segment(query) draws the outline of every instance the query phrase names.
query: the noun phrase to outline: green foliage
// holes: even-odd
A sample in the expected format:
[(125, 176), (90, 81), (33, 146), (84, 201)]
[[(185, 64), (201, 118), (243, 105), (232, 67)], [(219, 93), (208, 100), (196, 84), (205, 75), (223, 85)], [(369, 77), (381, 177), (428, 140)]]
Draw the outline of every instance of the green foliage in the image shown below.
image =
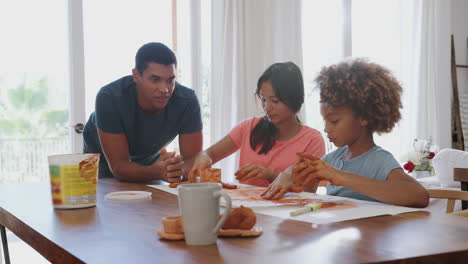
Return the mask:
[(39, 120), (39, 124), (40, 124), (46, 128), (48, 133), (52, 134), (56, 131), (61, 131), (60, 136), (66, 135), (67, 131), (63, 129), (59, 129), (64, 127), (68, 120), (68, 112), (63, 110), (47, 110), (49, 111), (44, 111), (42, 112)]
[(48, 78), (45, 76), (36, 81), (29, 83), (25, 78), (14, 88), (4, 87), (4, 82), (0, 82), (0, 137), (50, 137), (66, 135), (67, 131), (65, 128), (68, 121), (68, 110), (63, 110), (51, 109), (48, 105), (48, 97), (49, 89)]
[(16, 89), (10, 89), (8, 92), (8, 96), (11, 104), (16, 110), (25, 111), (29, 111), (40, 110), (44, 108), (47, 103), (47, 94), (48, 90), (47, 85), (47, 78), (43, 77), (33, 86), (27, 87), (26, 81), (24, 81), (18, 85)]
[(32, 130), (32, 125), (29, 121), (22, 118), (15, 118), (17, 119), (9, 120), (0, 120), (0, 128), (4, 134), (8, 136), (12, 136), (16, 134), (20, 134), (25, 135), (30, 133), (28, 132)]

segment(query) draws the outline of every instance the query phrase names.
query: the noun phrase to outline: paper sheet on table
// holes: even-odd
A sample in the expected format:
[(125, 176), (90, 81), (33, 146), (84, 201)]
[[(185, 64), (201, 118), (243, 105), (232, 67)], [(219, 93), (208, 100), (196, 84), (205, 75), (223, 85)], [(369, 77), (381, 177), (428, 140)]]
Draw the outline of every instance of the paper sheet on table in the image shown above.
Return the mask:
[(392, 215), (409, 212), (418, 211), (421, 209), (404, 207), (382, 204), (381, 203), (363, 204), (356, 202), (358, 206), (354, 208), (344, 209), (330, 209), (324, 208), (317, 211), (304, 214), (293, 217), (289, 216), (289, 212), (302, 208), (297, 206), (277, 207), (270, 207), (254, 208), (254, 212), (287, 219), (291, 219), (318, 224), (324, 224), (370, 217), (385, 215)]
[[(175, 195), (178, 196), (178, 188), (172, 188), (168, 186), (170, 185), (146, 185), (149, 187), (164, 191)], [(244, 189), (249, 189), (256, 188), (250, 185), (240, 184), (236, 184), (239, 188)], [(224, 188), (223, 190), (225, 190)]]
[[(246, 189), (230, 190), (226, 190), (230, 195), (232, 199), (233, 207), (237, 207), (242, 205), (253, 209), (257, 213), (288, 219), (292, 219), (317, 224), (324, 224), (349, 220), (378, 216), (385, 215), (393, 215), (407, 212), (418, 211), (422, 209), (420, 209), (396, 206), (379, 203), (348, 198), (303, 192), (304, 193), (289, 193), (283, 198), (284, 204), (276, 201), (248, 199), (249, 195), (239, 195), (239, 193), (246, 192), (255, 193), (254, 196), (262, 190), (253, 188), (248, 191), (242, 191)], [(328, 208), (321, 208), (317, 211), (308, 213), (293, 217), (289, 215), (290, 212), (302, 208), (302, 205), (312, 201), (321, 202), (332, 206)], [(151, 187), (177, 195), (178, 195), (177, 189), (166, 186), (158, 185), (148, 185)], [(289, 204), (288, 199), (297, 201), (304, 200), (301, 202), (297, 202), (301, 205), (293, 205)]]
[[(241, 184), (239, 189), (222, 189), (226, 192), (231, 196), (233, 207), (240, 207), (241, 205), (252, 208), (257, 207), (272, 207), (292, 205), (303, 205), (307, 204), (311, 202), (321, 202), (321, 200), (318, 200), (311, 196), (316, 194), (306, 193), (288, 193), (279, 200), (266, 200), (261, 198), (260, 194), (264, 192), (265, 188), (260, 188)], [(171, 188), (167, 185), (147, 185), (150, 187), (157, 189), (176, 195), (178, 195), (178, 188)], [(330, 200), (334, 200), (336, 198), (330, 195)], [(221, 200), (221, 206), (224, 206), (224, 200)]]
[(176, 188), (171, 188), (167, 185), (147, 185), (147, 186), (160, 190), (173, 194), (177, 196), (178, 196), (178, 189)]

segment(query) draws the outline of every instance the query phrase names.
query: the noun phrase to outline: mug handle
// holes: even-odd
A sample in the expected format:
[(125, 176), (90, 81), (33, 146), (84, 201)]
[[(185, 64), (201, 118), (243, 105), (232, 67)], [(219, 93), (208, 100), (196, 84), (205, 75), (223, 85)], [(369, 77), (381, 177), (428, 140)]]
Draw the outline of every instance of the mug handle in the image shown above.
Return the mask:
[(218, 191), (214, 192), (214, 198), (218, 198), (221, 196), (225, 199), (226, 203), (226, 208), (223, 215), (214, 228), (212, 232), (215, 234), (217, 234), (229, 215), (230, 212), (232, 207), (232, 204), (230, 196), (225, 192), (223, 191)]

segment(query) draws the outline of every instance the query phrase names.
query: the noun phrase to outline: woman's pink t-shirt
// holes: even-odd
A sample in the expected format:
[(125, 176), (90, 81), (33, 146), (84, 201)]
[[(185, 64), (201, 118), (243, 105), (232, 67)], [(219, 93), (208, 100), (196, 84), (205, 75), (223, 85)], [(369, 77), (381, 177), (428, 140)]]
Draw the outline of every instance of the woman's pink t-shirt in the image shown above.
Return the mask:
[[(269, 152), (265, 154), (257, 154), (261, 146), (257, 146), (257, 151), (252, 150), (250, 143), (250, 136), (253, 129), (262, 118), (254, 117), (243, 121), (231, 130), (229, 136), (240, 150), (239, 169), (248, 164), (254, 164), (271, 169), (277, 174), (283, 171), (288, 167), (299, 161), (299, 157), (295, 154), (302, 151), (321, 158), (325, 153), (324, 140), (320, 133), (316, 130), (307, 126), (303, 126), (297, 135), (286, 141), (277, 141)], [(241, 183), (249, 184), (264, 187), (268, 186), (269, 182), (265, 179), (252, 179)]]

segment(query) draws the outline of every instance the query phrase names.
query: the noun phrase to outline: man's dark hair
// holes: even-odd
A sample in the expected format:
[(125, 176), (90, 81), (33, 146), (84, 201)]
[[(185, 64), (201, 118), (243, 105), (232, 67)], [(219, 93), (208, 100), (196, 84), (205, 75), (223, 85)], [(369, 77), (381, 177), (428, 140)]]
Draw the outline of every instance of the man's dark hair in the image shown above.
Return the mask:
[(149, 62), (165, 65), (169, 65), (173, 64), (177, 67), (177, 61), (174, 52), (165, 45), (161, 43), (157, 42), (151, 42), (142, 46), (137, 52), (135, 59), (135, 67), (141, 75), (147, 67)]

